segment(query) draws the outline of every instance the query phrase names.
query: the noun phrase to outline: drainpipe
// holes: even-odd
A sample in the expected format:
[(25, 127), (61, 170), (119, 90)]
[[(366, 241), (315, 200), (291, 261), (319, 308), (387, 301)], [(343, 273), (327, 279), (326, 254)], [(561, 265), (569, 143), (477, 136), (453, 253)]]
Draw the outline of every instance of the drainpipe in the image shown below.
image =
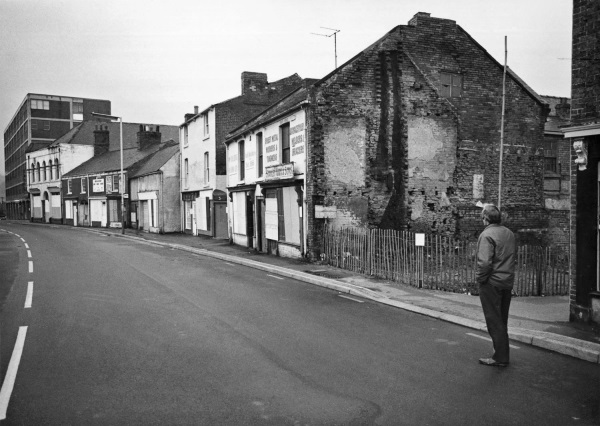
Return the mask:
[(159, 208), (160, 214), (160, 218), (159, 220), (161, 225), (160, 228), (159, 233), (163, 234), (165, 233), (164, 228), (164, 204), (163, 202), (164, 198), (163, 193), (164, 195), (164, 175), (162, 171), (159, 171), (160, 175), (160, 184), (159, 188), (160, 202)]

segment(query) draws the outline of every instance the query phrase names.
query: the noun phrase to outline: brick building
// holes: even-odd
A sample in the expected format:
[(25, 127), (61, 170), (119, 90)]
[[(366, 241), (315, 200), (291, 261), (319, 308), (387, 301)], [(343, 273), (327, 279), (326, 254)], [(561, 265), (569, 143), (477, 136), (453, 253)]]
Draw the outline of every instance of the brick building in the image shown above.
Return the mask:
[(548, 214), (549, 221), (547, 233), (547, 243), (560, 247), (562, 252), (568, 255), (570, 242), (570, 200), (571, 170), (571, 145), (565, 140), (561, 128), (570, 124), (570, 99), (562, 97), (542, 96), (543, 100), (549, 105), (550, 111), (545, 125), (544, 136), (544, 201)]
[(75, 126), (85, 120), (92, 119), (91, 113), (95, 112), (107, 114), (111, 114), (111, 103), (107, 100), (102, 100), (30, 93), (24, 98), (4, 132), (4, 141), (6, 184), (7, 216), (11, 219), (27, 219), (31, 217), (29, 196), (27, 192), (27, 172), (26, 153), (45, 147), (66, 133)]
[(600, 210), (598, 206), (600, 146), (600, 68), (600, 2), (593, 0), (573, 0), (571, 116), (571, 124), (563, 130), (569, 143), (573, 147), (571, 167), (571, 272), (570, 320), (592, 321), (600, 325), (600, 273), (598, 255), (598, 219)]
[[(351, 226), (402, 229), (475, 239), (483, 228), (477, 202), (497, 202), (503, 67), (453, 21), (431, 17), (426, 13), (418, 13), (407, 25), (394, 28), (379, 40), (325, 77), (298, 90), (228, 135), (229, 192), (245, 192), (232, 196), (233, 225), (236, 242), (269, 251), (276, 246), (285, 253), (316, 258), (320, 255), (322, 231), (327, 224), (336, 227)], [(546, 241), (549, 216), (544, 203), (544, 128), (549, 109), (547, 104), (512, 71), (507, 72), (502, 205), (508, 226), (517, 232), (521, 241)], [(302, 155), (286, 155), (295, 141), (302, 140)], [(288, 228), (296, 238), (295, 215), (299, 217), (300, 241), (288, 241)], [(294, 189), (285, 198), (285, 187)], [(262, 230), (270, 231), (271, 237), (262, 235)], [(299, 212), (293, 212), (296, 198)], [(286, 221), (286, 215), (293, 219), (291, 224)]]
[[(329, 207), (336, 210), (335, 217), (327, 220), (336, 227), (347, 225), (402, 229), (474, 239), (482, 229), (477, 201), (497, 203), (501, 117), (503, 67), (454, 21), (429, 17), (429, 13), (417, 13), (408, 25), (395, 27), (382, 38), (314, 85), (310, 95), (307, 119), (307, 211), (309, 231), (308, 250), (314, 256), (320, 253), (320, 235), (326, 221), (314, 215), (315, 211)], [(509, 68), (506, 81), (502, 205), (507, 226), (517, 232), (521, 241), (539, 241), (545, 238), (548, 219), (543, 197), (544, 161), (543, 153), (544, 129), (549, 106)]]
[(226, 158), (225, 137), (228, 132), (262, 111), (282, 97), (299, 87), (301, 79), (297, 74), (272, 82), (268, 82), (267, 73), (243, 72), (241, 76), (241, 95), (225, 101), (213, 104), (201, 111), (196, 106), (193, 114), (186, 114), (185, 121), (180, 127), (181, 161), (181, 194), (182, 229), (187, 233), (208, 235), (218, 238), (229, 238), (226, 196)]
[[(149, 217), (147, 212), (139, 211), (148, 205), (138, 201), (156, 200), (152, 204), (155, 211), (168, 213), (172, 211), (178, 212), (178, 206), (162, 206), (171, 199), (167, 197), (158, 198), (158, 194), (164, 192), (151, 181), (143, 179), (137, 181), (135, 199), (129, 204), (131, 191), (129, 187), (129, 182), (133, 175), (138, 178), (159, 172), (162, 166), (175, 155), (178, 168), (178, 157), (171, 147), (179, 143), (177, 126), (146, 125), (131, 123), (123, 123), (123, 149), (122, 153), (123, 177), (121, 180), (121, 152), (119, 148), (120, 142), (119, 131), (114, 132), (116, 123), (108, 123), (98, 122), (93, 133), (94, 157), (76, 167), (61, 177), (61, 195), (63, 202), (63, 223), (76, 226), (112, 227), (131, 226), (139, 227), (138, 217)], [(147, 226), (160, 230), (158, 224), (164, 223), (163, 218), (154, 216), (157, 219)], [(168, 177), (171, 182), (174, 174), (177, 184), (180, 178), (176, 171), (169, 170)], [(172, 193), (179, 194), (179, 184), (168, 188)], [(121, 194), (125, 195), (125, 213), (121, 207)], [(160, 161), (153, 161), (162, 159), (166, 161), (159, 165)], [(157, 154), (161, 151), (169, 155)], [(140, 192), (148, 192), (140, 197)]]

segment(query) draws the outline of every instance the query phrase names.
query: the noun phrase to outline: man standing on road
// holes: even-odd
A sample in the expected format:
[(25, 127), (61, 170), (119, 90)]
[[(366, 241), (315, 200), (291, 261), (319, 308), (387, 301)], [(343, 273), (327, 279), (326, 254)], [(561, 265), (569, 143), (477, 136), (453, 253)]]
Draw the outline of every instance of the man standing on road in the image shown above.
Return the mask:
[(477, 248), (477, 273), (476, 277), (479, 284), (479, 293), (488, 331), (493, 341), (494, 355), (490, 358), (482, 358), (478, 360), (482, 364), (490, 366), (506, 367), (509, 363), (508, 317), (514, 278), (516, 255), (515, 235), (507, 228), (501, 225), (501, 214), (498, 208), (491, 204), (486, 204), (481, 213), (483, 222), (486, 227), (479, 237)]

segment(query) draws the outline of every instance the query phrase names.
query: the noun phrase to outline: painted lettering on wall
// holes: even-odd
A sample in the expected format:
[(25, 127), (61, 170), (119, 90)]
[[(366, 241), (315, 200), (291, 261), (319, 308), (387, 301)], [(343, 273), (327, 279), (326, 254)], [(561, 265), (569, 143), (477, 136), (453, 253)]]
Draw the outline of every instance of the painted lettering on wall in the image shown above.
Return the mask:
[(296, 145), (304, 142), (304, 134), (300, 134), (291, 138), (291, 143), (292, 147), (296, 146)]

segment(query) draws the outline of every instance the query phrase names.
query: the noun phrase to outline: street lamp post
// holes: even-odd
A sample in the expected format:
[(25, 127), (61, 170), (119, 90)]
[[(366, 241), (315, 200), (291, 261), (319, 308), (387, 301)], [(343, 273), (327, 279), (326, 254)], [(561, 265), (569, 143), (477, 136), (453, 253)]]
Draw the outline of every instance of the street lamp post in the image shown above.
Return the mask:
[(124, 234), (125, 232), (125, 206), (124, 197), (125, 185), (123, 163), (123, 126), (122, 117), (115, 116), (99, 113), (92, 112), (93, 116), (114, 120), (118, 120), (120, 127), (120, 177), (121, 185), (120, 183), (121, 201), (121, 211), (122, 219), (121, 223), (122, 227), (121, 233)]

